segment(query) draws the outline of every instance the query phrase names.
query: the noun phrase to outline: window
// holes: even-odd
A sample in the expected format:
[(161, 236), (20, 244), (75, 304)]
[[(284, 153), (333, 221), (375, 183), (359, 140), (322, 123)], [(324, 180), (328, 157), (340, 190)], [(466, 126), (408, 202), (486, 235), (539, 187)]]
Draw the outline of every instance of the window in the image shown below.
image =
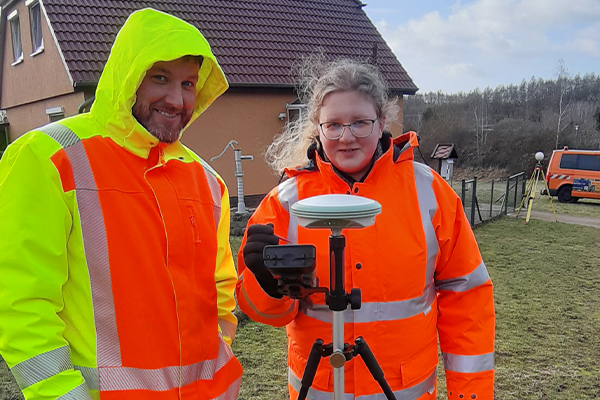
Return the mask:
[(578, 155), (577, 169), (583, 170), (596, 171), (600, 171), (600, 156), (590, 155)]
[(287, 115), (287, 119), (288, 123), (290, 123), (298, 119), (303, 116), (303, 114), (307, 112), (307, 106), (304, 104), (296, 103), (288, 104), (290, 103), (286, 104)]
[(46, 113), (49, 117), (49, 122), (54, 122), (63, 119), (65, 116), (63, 107), (54, 107), (46, 109)]
[(12, 43), (13, 53), (13, 63), (10, 65), (15, 65), (19, 63), (23, 60), (23, 56), (21, 39), (19, 18), (17, 10), (15, 10), (9, 14), (8, 18), (10, 25)]
[(561, 158), (560, 164), (560, 168), (563, 169), (576, 169), (577, 159), (577, 155), (575, 154), (563, 154)]
[(9, 143), (8, 134), (7, 124), (3, 124), (1, 125), (0, 126), (0, 158), (1, 158)]
[(588, 170), (586, 171), (600, 171), (600, 156), (589, 154), (564, 154), (561, 158), (560, 164), (560, 168), (563, 169)]
[(42, 25), (41, 24), (41, 8), (39, 0), (33, 1), (27, 1), (26, 4), (29, 8), (30, 25), (31, 31), (32, 52), (31, 56), (41, 53), (43, 50)]

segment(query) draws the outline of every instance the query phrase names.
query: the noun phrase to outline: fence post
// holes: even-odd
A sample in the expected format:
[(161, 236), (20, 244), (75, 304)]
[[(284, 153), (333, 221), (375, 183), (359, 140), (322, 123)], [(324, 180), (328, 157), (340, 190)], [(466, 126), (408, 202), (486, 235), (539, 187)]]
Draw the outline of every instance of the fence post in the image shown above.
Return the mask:
[(494, 187), (494, 181), (492, 178), (491, 185), (491, 194), (490, 205), (490, 209), (489, 216), (491, 220), (493, 214), (492, 210), (493, 211)]
[(473, 226), (477, 225), (475, 223), (475, 217), (476, 197), (476, 189), (477, 179), (476, 175), (473, 179), (472, 183), (471, 210), (471, 225)]
[(466, 192), (465, 179), (462, 179), (461, 184), (461, 201), (463, 205), (463, 210), (465, 207), (465, 202)]
[(504, 215), (507, 215), (508, 205), (509, 192), (510, 188), (510, 183), (511, 179), (510, 176), (507, 180), (506, 187), (505, 195), (504, 208)]

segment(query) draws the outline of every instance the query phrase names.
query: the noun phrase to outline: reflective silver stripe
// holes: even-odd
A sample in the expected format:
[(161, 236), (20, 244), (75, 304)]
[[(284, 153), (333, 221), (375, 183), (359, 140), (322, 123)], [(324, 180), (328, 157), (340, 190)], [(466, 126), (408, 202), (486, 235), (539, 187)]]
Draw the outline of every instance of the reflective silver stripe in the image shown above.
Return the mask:
[[(307, 396), (307, 400), (332, 400), (332, 392), (328, 392), (324, 391), (316, 390), (311, 387), (308, 391)], [(288, 382), (298, 393), (301, 389), (301, 379), (295, 375), (295, 374), (288, 366)], [(346, 393), (344, 395), (344, 400), (354, 400), (354, 395)]]
[(113, 297), (105, 227), (97, 188), (89, 162), (83, 144), (75, 134), (69, 128), (54, 122), (39, 129), (58, 141), (62, 145), (71, 164), (75, 183), (77, 203), (80, 216), (85, 255), (89, 273), (94, 313), (97, 342), (97, 359), (99, 367), (122, 365), (120, 347), (114, 310), (114, 302)]
[[(345, 309), (344, 314), (344, 323), (367, 323), (379, 321), (385, 321), (398, 320), (412, 317), (421, 313), (426, 314), (431, 310), (431, 306), (436, 298), (436, 291), (430, 286), (423, 295), (412, 299), (379, 303), (378, 302), (362, 303), (360, 310)], [(326, 323), (332, 323), (333, 317), (333, 313), (327, 305), (310, 305), (305, 302), (301, 301), (299, 311), (307, 316)]]
[(480, 355), (457, 355), (449, 353), (442, 353), (444, 365), (444, 368), (451, 371), (463, 373), (473, 373), (494, 370), (494, 352)]
[(425, 282), (424, 292), (434, 284), (435, 261), (439, 252), (439, 246), (433, 224), (432, 220), (437, 210), (437, 201), (432, 187), (433, 177), (430, 167), (418, 162), (413, 162), (413, 167), (418, 198), (419, 208), (423, 230), (425, 235), (427, 250), (427, 258)]
[[(274, 319), (281, 318), (287, 315), (292, 312), (295, 306), (295, 301), (293, 301), (288, 309), (282, 313), (276, 314), (269, 314), (261, 312), (253, 303), (248, 295), (244, 285), (241, 286), (241, 291), (246, 302), (251, 308), (254, 312), (262, 318), (269, 319)], [(239, 278), (240, 281), (243, 281), (243, 275), (246, 270), (243, 271)]]
[(298, 234), (297, 229), (298, 228), (297, 219), (290, 211), (293, 204), (298, 201), (298, 194), (296, 184), (297, 179), (294, 177), (285, 181), (278, 186), (278, 199), (280, 203), (289, 214), (289, 221), (287, 239), (291, 241), (291, 243), (297, 243), (297, 238)]
[(51, 137), (57, 142), (64, 148), (67, 148), (75, 144), (81, 140), (72, 130), (65, 126), (58, 123), (52, 123), (37, 129)]
[(218, 323), (221, 329), (223, 336), (227, 336), (233, 340), (234, 339), (237, 328), (237, 324), (229, 321), (222, 318), (218, 318)]
[[(397, 400), (414, 400), (427, 393), (431, 393), (435, 390), (436, 374), (435, 369), (434, 372), (423, 381), (411, 387), (393, 392)], [(308, 391), (307, 400), (331, 400), (332, 396), (332, 392), (316, 390), (311, 387)], [(344, 395), (344, 400), (378, 400), (383, 399), (386, 397), (381, 393), (356, 397), (352, 394), (346, 393)], [(298, 393), (301, 388), (301, 380), (296, 376), (292, 370), (288, 366), (288, 382)]]
[(239, 390), (241, 383), (241, 377), (234, 382), (233, 382), (225, 392), (217, 397), (210, 400), (236, 400), (239, 392)]
[(90, 393), (85, 383), (83, 383), (60, 397), (56, 400), (92, 400)]
[(99, 390), (99, 379), (98, 374), (96, 368), (84, 367), (75, 365), (74, 369), (79, 371), (82, 375), (87, 385), (90, 390)]
[(206, 165), (202, 164), (206, 177), (211, 194), (213, 202), (213, 215), (215, 223), (215, 228), (218, 230), (219, 223), (221, 215), (221, 188), (217, 178), (214, 174), (212, 168), (208, 169)]
[(23, 389), (61, 373), (73, 369), (68, 346), (64, 346), (47, 352), (39, 354), (12, 367), (11, 370), (19, 387)]
[(436, 280), (436, 290), (444, 290), (456, 292), (463, 292), (479, 286), (490, 280), (489, 275), (484, 263), (482, 262), (475, 270), (468, 274), (460, 277), (441, 280)]
[(217, 358), (188, 365), (182, 367), (174, 366), (157, 369), (144, 369), (125, 367), (107, 367), (98, 369), (75, 366), (75, 370), (80, 370), (90, 390), (110, 391), (129, 390), (141, 390), (164, 391), (193, 383), (199, 380), (211, 380), (217, 372), (234, 357), (233, 352), (221, 337)]

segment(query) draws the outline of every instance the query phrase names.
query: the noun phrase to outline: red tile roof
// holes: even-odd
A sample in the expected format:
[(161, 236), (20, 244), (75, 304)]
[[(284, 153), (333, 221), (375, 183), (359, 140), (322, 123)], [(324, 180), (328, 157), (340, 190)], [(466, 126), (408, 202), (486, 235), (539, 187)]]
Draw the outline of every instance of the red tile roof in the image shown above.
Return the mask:
[(45, 9), (75, 84), (93, 83), (97, 82), (117, 32), (131, 12), (138, 9), (149, 7), (164, 11), (184, 19), (200, 29), (209, 42), (226, 75), (231, 86), (279, 86), (290, 87), (294, 85), (290, 67), (300, 56), (320, 50), (328, 57), (341, 56), (369, 60), (376, 54), (375, 60), (393, 91), (413, 95), (418, 89), (362, 9), (364, 5), (356, 0), (44, 0)]
[(453, 144), (437, 144), (430, 158), (435, 159), (440, 159), (459, 158)]

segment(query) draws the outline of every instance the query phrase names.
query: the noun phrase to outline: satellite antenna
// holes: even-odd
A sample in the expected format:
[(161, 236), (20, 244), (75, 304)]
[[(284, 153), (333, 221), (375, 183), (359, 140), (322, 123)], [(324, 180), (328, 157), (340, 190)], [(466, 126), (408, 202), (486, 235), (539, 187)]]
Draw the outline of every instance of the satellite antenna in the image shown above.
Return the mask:
[(330, 271), (330, 288), (326, 295), (329, 307), (333, 312), (332, 335), (333, 341), (332, 346), (323, 344), (323, 340), (317, 338), (310, 352), (301, 382), (298, 400), (304, 400), (313, 381), (321, 357), (329, 357), (329, 361), (334, 369), (334, 400), (344, 400), (344, 363), (353, 357), (360, 355), (371, 373), (383, 390), (388, 400), (396, 400), (395, 396), (385, 379), (383, 372), (363, 337), (356, 338), (353, 346), (344, 343), (344, 320), (343, 313), (350, 303), (351, 309), (361, 309), (361, 296), (360, 289), (354, 287), (349, 294), (345, 289), (344, 253), (346, 241), (342, 229), (359, 229), (374, 225), (375, 216), (381, 213), (381, 205), (374, 200), (354, 195), (329, 194), (307, 198), (294, 203), (291, 208), (291, 214), (296, 216), (299, 225), (309, 229), (330, 229), (332, 233), (329, 237)]

